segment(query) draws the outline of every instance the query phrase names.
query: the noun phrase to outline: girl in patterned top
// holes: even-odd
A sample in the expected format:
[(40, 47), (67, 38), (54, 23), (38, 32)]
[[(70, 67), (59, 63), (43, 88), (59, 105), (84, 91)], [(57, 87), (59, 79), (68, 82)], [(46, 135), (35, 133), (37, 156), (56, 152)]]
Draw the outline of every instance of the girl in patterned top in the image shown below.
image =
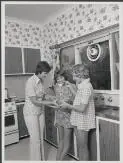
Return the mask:
[[(63, 111), (61, 110), (57, 110), (56, 112), (55, 125), (58, 129), (59, 135), (59, 147), (57, 153), (56, 160), (63, 160), (63, 159), (69, 148), (70, 140), (70, 134), (71, 136), (73, 129), (72, 131), (73, 126), (71, 125), (70, 120), (71, 111), (67, 109), (67, 106)], [(63, 74), (62, 75), (58, 75), (56, 78), (56, 82), (57, 82), (54, 88), (55, 90), (57, 101), (58, 104), (61, 104), (62, 101), (64, 101), (72, 104), (73, 98), (74, 100), (74, 95), (68, 85), (72, 85), (70, 86), (74, 89), (76, 89), (75, 85), (70, 83), (67, 80), (66, 82), (65, 78)]]

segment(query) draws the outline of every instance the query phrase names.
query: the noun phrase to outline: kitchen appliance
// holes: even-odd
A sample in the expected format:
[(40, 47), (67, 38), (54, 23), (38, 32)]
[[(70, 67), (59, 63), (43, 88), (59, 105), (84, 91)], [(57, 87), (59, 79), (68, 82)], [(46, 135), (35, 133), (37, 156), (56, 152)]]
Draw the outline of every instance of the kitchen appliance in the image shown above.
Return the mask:
[(5, 136), (5, 145), (9, 145), (10, 144), (19, 142), (19, 136), (18, 123), (17, 114), (16, 105), (14, 101), (10, 102), (6, 102), (5, 105), (4, 115), (5, 125), (4, 123), (5, 127), (5, 132), (4, 130), (5, 134), (4, 132)]

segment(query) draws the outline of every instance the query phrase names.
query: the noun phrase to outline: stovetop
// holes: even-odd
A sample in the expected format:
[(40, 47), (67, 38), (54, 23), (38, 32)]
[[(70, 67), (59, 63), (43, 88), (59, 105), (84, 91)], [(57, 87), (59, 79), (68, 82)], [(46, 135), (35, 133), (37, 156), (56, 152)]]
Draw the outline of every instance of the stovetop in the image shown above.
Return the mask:
[(11, 102), (13, 100), (10, 98), (6, 99), (5, 100), (5, 104), (7, 102)]
[(16, 111), (16, 105), (14, 101), (10, 102), (6, 102), (5, 105), (5, 112)]

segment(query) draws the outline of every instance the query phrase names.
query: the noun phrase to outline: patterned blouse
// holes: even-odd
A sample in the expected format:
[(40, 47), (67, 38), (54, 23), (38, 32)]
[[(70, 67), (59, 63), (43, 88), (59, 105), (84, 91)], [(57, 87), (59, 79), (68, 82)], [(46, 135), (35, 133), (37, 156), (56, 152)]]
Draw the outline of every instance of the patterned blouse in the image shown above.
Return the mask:
[[(63, 100), (68, 103), (71, 103), (71, 105), (74, 99), (74, 96), (71, 91), (70, 88), (69, 89), (66, 85), (66, 82), (64, 85), (60, 87), (57, 83), (55, 87), (56, 98), (59, 100)], [(60, 110), (56, 111), (55, 124), (55, 126), (60, 125), (58, 126), (62, 126), (66, 128), (71, 128), (72, 126), (70, 122), (70, 118), (71, 112), (70, 110), (66, 108), (64, 111)], [(73, 84), (71, 85), (74, 87), (75, 87)]]

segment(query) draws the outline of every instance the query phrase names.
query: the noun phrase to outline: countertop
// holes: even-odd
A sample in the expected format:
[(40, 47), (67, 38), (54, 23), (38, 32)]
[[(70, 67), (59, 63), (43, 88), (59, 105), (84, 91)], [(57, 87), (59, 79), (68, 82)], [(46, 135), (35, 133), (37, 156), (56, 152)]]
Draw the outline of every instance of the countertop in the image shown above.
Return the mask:
[(103, 106), (98, 106), (98, 110), (96, 107), (96, 115), (102, 117), (111, 119), (119, 121), (120, 120), (119, 115), (119, 108), (117, 107), (104, 106), (102, 107)]

